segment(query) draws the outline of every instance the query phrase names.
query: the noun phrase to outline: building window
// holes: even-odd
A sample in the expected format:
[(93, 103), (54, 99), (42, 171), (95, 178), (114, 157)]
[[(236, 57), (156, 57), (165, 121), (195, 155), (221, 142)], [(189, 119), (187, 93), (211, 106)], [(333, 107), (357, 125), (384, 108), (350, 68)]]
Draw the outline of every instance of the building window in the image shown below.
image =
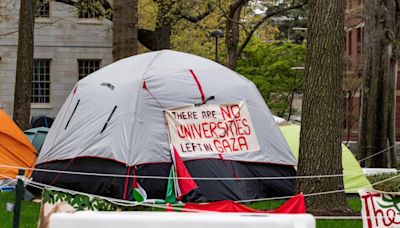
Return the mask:
[(349, 46), (348, 50), (348, 53), (351, 57), (352, 53), (352, 31), (349, 31), (348, 36), (349, 41), (348, 42), (348, 48)]
[(101, 60), (95, 60), (91, 59), (93, 60), (78, 60), (78, 70), (79, 74), (78, 79), (80, 80), (90, 74), (96, 71), (100, 68)]
[(78, 17), (81, 18), (99, 18), (101, 14), (101, 10), (98, 7), (98, 2), (96, 5), (96, 0), (79, 0), (77, 5), (78, 11)]
[(34, 69), (32, 83), (32, 95), (31, 102), (34, 103), (50, 103), (50, 59), (34, 59)]
[(51, 15), (50, 14), (49, 0), (36, 0), (36, 8), (35, 17), (40, 17), (47, 18)]

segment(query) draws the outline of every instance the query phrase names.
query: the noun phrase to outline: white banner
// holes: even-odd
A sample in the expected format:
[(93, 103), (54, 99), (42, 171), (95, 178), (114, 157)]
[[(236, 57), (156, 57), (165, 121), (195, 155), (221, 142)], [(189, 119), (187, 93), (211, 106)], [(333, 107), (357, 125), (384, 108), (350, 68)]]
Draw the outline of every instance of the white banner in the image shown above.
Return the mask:
[(359, 192), (362, 204), (362, 208), (361, 212), (363, 220), (363, 228), (388, 227), (394, 228), (396, 227), (400, 227), (400, 193), (387, 193), (374, 190), (360, 190)]
[(252, 122), (245, 102), (242, 101), (237, 104), (219, 105), (186, 106), (167, 110), (165, 112), (166, 119), (168, 126), (170, 142), (177, 150), (180, 156), (186, 158), (190, 157), (193, 158), (200, 157), (204, 158), (204, 155), (209, 154), (245, 153), (259, 151), (260, 148)]

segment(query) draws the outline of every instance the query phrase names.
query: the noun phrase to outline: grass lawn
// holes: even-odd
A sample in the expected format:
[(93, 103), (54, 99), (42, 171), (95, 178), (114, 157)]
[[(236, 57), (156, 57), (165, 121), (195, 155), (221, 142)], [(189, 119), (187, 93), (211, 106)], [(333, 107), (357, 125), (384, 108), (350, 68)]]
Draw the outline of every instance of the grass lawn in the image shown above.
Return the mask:
[[(320, 228), (360, 228), (362, 227), (362, 223), (361, 219), (359, 220), (335, 220), (319, 219), (321, 220), (317, 220), (317, 227)], [(256, 209), (270, 209), (279, 207), (284, 201), (280, 200), (278, 201), (271, 201), (257, 202), (247, 205), (249, 206)], [(349, 207), (354, 211), (359, 212), (361, 211), (361, 202), (359, 197), (357, 196), (348, 196), (347, 199)]]
[[(24, 201), (22, 205), (20, 228), (36, 228), (37, 220), (39, 216), (40, 204), (31, 202), (26, 202)], [(14, 203), (14, 193), (0, 193), (0, 227), (5, 228), (12, 227), (13, 213), (6, 210), (6, 203), (9, 202)], [(362, 220), (317, 220), (317, 227), (324, 228), (353, 228), (362, 227)], [(266, 201), (262, 202), (258, 202), (248, 205), (257, 209), (264, 209), (264, 210), (278, 207), (285, 201)], [(361, 203), (358, 196), (348, 196), (348, 202), (349, 206), (355, 211), (359, 212), (361, 209)]]
[[(39, 215), (40, 208), (40, 204), (32, 202), (23, 201), (22, 204), (21, 216), (20, 223), (20, 228), (36, 228), (37, 222)], [(12, 227), (13, 217), (13, 213), (6, 210), (6, 206), (7, 202), (14, 203), (15, 198), (15, 194), (13, 193), (0, 193), (0, 227), (3, 228), (10, 228)]]

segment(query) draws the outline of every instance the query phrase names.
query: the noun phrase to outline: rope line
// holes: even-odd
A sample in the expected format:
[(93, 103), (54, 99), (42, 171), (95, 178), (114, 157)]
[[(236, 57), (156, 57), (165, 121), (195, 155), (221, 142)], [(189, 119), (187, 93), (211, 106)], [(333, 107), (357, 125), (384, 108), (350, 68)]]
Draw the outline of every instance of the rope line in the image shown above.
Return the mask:
[[(299, 176), (295, 176), (273, 177), (227, 177), (223, 178), (205, 177), (175, 177), (178, 179), (208, 180), (210, 181), (219, 180), (275, 180), (294, 179), (298, 179), (321, 178), (331, 178), (336, 177), (355, 176), (364, 175), (364, 173), (348, 173), (346, 174), (333, 174), (321, 175)], [(154, 176), (132, 175), (114, 174), (100, 173), (89, 172), (69, 171), (53, 170), (49, 169), (35, 168), (22, 167), (18, 166), (13, 166), (4, 164), (0, 164), (0, 168), (11, 168), (36, 171), (52, 173), (58, 173), (76, 175), (93, 176), (112, 177), (125, 178), (127, 177), (132, 178), (137, 177), (135, 178), (148, 179), (169, 179), (169, 176)], [(396, 146), (398, 146), (394, 145), (385, 149), (374, 154), (359, 160), (359, 162), (370, 158), (386, 151)], [(398, 173), (400, 170), (396, 170)]]
[(358, 162), (360, 162), (368, 159), (378, 155), (385, 152), (386, 151), (399, 145), (400, 145), (400, 144), (396, 144), (394, 145), (393, 145), (384, 149), (373, 154), (364, 158), (358, 160)]
[(184, 209), (180, 207), (175, 207), (178, 205), (184, 205), (182, 204), (174, 204), (170, 206), (164, 205), (166, 206), (149, 203), (143, 202), (139, 202), (124, 200), (114, 198), (106, 197), (98, 195), (86, 193), (81, 192), (67, 189), (49, 185), (29, 180), (23, 179), (23, 181), (27, 183), (27, 185), (38, 187), (42, 189), (50, 188), (59, 191), (75, 195), (77, 194), (102, 199), (114, 204), (121, 206), (144, 206), (163, 209), (167, 209), (168, 208), (176, 210), (182, 210), (194, 212), (215, 212), (213, 211), (209, 211), (194, 209)]
[[(287, 199), (291, 197), (285, 196), (281, 197), (265, 198), (255, 199), (245, 200), (235, 201), (238, 202), (244, 202), (242, 203), (250, 202), (263, 201), (272, 200), (276, 200)], [(331, 194), (345, 192), (345, 189), (342, 189), (338, 190), (333, 190), (329, 191), (321, 192), (314, 193), (304, 194), (304, 197), (316, 196), (321, 195)], [(372, 187), (377, 185), (391, 180), (400, 177), (400, 174), (397, 175), (389, 178), (387, 178), (381, 181), (371, 184)], [(351, 188), (347, 190), (357, 190), (361, 188), (359, 188)], [(368, 188), (370, 186), (364, 186), (364, 188)]]
[[(186, 211), (197, 212), (210, 212), (221, 213), (219, 212), (202, 210), (192, 209), (186, 209), (179, 207), (175, 207), (181, 204), (167, 205), (158, 205), (153, 203), (139, 202), (130, 201), (107, 197), (71, 190), (54, 186), (49, 185), (18, 177), (18, 178), (28, 185), (34, 186), (42, 189), (49, 188), (60, 191), (72, 194), (74, 195), (77, 194), (93, 197), (105, 200), (111, 203), (121, 206), (139, 206), (139, 205), (148, 207), (164, 209), (182, 210)], [(288, 199), (294, 196), (286, 196), (284, 197), (274, 197), (261, 199), (241, 200), (234, 202), (242, 203), (246, 203), (251, 202), (273, 200), (284, 199)], [(304, 194), (304, 197), (307, 197), (321, 195), (337, 193), (343, 192), (345, 190), (343, 189), (337, 190), (307, 194)], [(400, 174), (394, 177), (388, 178), (379, 182), (373, 184), (373, 186), (388, 181), (392, 180), (393, 178), (400, 177)], [(326, 216), (326, 219), (335, 219), (335, 217)], [(321, 216), (321, 220), (322, 218), (325, 216)], [(337, 218), (342, 218), (341, 216)]]
[[(329, 178), (347, 176), (356, 176), (365, 175), (362, 173), (349, 173), (347, 174), (329, 174), (325, 175), (303, 176), (283, 176), (277, 177), (273, 176), (265, 177), (176, 177), (176, 179), (180, 179), (185, 180), (189, 179), (198, 180), (216, 181), (227, 180), (231, 181), (246, 180), (277, 180), (298, 179), (302, 179), (325, 178)], [(88, 172), (68, 171), (56, 170), (36, 168), (31, 168), (15, 166), (0, 164), (0, 168), (11, 168), (29, 170), (52, 173), (69, 174), (73, 175), (92, 176), (108, 177), (127, 178), (154, 179), (163, 179), (167, 180), (170, 178), (167, 176), (156, 176), (130, 175), (118, 174), (96, 173)]]

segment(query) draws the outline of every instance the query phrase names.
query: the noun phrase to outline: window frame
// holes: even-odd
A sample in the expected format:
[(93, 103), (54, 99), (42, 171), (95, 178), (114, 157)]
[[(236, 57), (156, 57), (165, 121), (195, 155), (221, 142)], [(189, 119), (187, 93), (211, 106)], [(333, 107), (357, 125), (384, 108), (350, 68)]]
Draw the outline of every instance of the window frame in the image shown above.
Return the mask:
[[(51, 59), (47, 58), (34, 58), (34, 62), (31, 89), (32, 87), (31, 96), (31, 103), (34, 104), (50, 104), (51, 100)], [(39, 77), (37, 77), (37, 64), (39, 60)], [(39, 87), (35, 88), (35, 83), (39, 83)], [(43, 88), (41, 88), (43, 82)], [(47, 93), (45, 92), (47, 89)], [(38, 78), (39, 80), (36, 79)]]
[[(78, 81), (84, 78), (90, 74), (98, 70), (102, 67), (102, 59), (79, 59), (77, 60), (78, 72)], [(91, 65), (92, 63), (95, 64), (97, 63), (99, 65)], [(85, 65), (81, 67), (81, 63)]]
[[(35, 18), (50, 18), (51, 14), (50, 5), (50, 0), (35, 0), (37, 1), (36, 4), (35, 14)], [(47, 9), (47, 14), (44, 14), (43, 16), (42, 12), (39, 16), (38, 13), (39, 12), (41, 12), (41, 10), (46, 10), (46, 9), (39, 8), (39, 2), (43, 2), (44, 5), (47, 5), (48, 8)]]

